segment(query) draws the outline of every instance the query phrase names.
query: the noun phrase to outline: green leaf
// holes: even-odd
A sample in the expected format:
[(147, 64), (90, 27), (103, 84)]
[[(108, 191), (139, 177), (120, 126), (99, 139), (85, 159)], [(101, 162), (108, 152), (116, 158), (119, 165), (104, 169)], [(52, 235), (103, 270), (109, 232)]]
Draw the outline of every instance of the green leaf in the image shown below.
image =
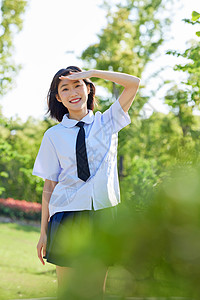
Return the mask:
[(200, 31), (197, 31), (196, 34), (199, 38), (200, 36)]
[(3, 171), (1, 173), (0, 171), (0, 176), (3, 177), (8, 178), (9, 176), (7, 172)]
[(197, 21), (200, 17), (200, 13), (199, 13), (195, 11), (193, 11), (192, 14), (192, 21)]

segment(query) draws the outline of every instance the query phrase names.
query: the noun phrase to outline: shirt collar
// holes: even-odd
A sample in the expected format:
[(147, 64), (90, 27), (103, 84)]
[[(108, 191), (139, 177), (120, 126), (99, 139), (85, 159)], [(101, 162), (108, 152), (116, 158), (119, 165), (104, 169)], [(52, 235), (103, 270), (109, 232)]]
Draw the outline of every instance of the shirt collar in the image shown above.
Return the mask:
[[(80, 121), (74, 119), (70, 119), (68, 118), (69, 114), (70, 113), (66, 113), (63, 117), (63, 118), (61, 122), (62, 125), (68, 128), (74, 127), (74, 126)], [(92, 123), (94, 119), (94, 115), (92, 110), (88, 109), (88, 114), (80, 120), (81, 121), (86, 122), (84, 123), (90, 124)]]

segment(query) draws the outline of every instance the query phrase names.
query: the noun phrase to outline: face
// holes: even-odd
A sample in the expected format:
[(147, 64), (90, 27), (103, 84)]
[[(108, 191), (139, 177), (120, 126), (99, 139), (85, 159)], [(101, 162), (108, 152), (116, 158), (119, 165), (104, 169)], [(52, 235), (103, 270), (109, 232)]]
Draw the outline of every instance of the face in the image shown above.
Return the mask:
[(78, 112), (83, 111), (87, 111), (87, 103), (88, 95), (90, 92), (90, 87), (86, 85), (84, 81), (82, 80), (74, 80), (64, 79), (59, 82), (58, 89), (58, 93), (56, 97), (58, 101), (63, 103), (63, 104), (68, 110), (70, 115), (70, 112), (73, 112), (73, 115), (76, 111)]

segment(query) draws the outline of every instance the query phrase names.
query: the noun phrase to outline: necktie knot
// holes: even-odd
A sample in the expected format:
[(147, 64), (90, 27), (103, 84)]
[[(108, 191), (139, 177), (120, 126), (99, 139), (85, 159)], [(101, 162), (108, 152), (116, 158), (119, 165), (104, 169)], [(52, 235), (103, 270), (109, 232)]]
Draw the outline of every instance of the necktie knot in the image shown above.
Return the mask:
[(84, 126), (84, 122), (81, 121), (77, 123), (76, 126), (80, 127), (80, 128)]

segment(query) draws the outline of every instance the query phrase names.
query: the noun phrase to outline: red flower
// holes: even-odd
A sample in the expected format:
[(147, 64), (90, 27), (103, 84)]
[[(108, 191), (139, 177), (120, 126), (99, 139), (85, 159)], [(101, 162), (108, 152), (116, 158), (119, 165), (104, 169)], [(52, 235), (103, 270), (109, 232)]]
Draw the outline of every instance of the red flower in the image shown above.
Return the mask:
[(0, 205), (5, 206), (3, 207), (8, 207), (12, 209), (15, 209), (20, 210), (26, 213), (30, 213), (30, 212), (34, 213), (38, 213), (41, 212), (41, 207), (42, 207), (40, 203), (32, 202), (28, 202), (24, 200), (16, 200), (12, 198), (10, 198), (4, 199), (0, 198)]

